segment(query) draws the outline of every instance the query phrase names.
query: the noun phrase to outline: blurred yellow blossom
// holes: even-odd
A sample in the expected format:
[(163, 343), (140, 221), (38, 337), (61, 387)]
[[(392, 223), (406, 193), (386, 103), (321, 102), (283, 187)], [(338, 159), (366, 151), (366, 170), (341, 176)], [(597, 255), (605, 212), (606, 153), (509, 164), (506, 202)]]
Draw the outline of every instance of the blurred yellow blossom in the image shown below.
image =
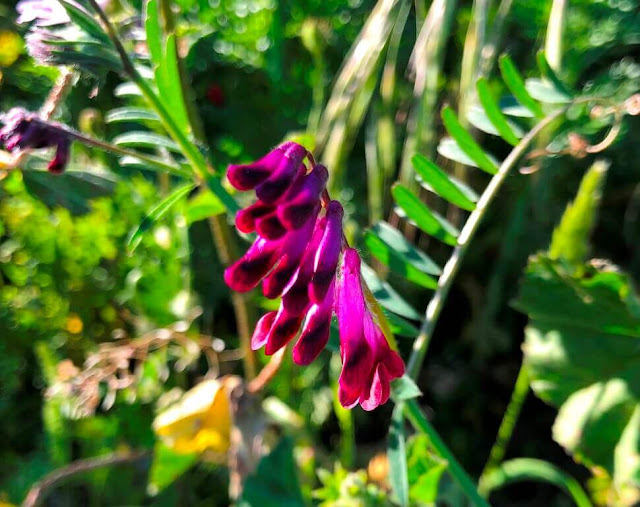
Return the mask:
[(7, 67), (13, 64), (19, 57), (23, 50), (23, 40), (17, 33), (6, 30), (0, 30), (0, 67)]
[(204, 381), (185, 393), (181, 400), (157, 416), (153, 424), (154, 430), (167, 446), (177, 453), (201, 453), (207, 451), (212, 451), (216, 453), (225, 453), (229, 450), (231, 427), (231, 416), (229, 400), (223, 384), (218, 379)]

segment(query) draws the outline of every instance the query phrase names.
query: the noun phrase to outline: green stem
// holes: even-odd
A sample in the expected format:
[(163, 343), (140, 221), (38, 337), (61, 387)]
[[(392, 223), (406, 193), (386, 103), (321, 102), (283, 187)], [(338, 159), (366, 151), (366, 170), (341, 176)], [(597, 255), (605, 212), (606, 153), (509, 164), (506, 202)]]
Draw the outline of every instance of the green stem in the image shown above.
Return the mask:
[(353, 418), (353, 411), (342, 407), (338, 400), (337, 383), (334, 392), (333, 400), (334, 410), (341, 430), (340, 449), (340, 461), (344, 467), (348, 469), (354, 465), (354, 458), (356, 454), (355, 434), (355, 430)]
[(508, 174), (528, 148), (538, 134), (556, 119), (566, 112), (567, 108), (562, 108), (541, 120), (520, 142), (510, 153), (501, 165), (497, 173), (491, 180), (477, 203), (476, 207), (467, 220), (458, 238), (458, 245), (444, 267), (443, 272), (438, 281), (438, 286), (428, 305), (420, 330), (419, 334), (414, 343), (412, 353), (408, 363), (407, 370), (412, 379), (416, 379), (421, 369), (432, 336), (439, 317), (449, 292), (462, 261), (470, 245), (471, 241), (490, 205)]
[(442, 440), (436, 430), (426, 418), (415, 399), (412, 399), (405, 402), (405, 414), (415, 429), (425, 434), (429, 437), (431, 444), (439, 455), (448, 462), (447, 468), (452, 477), (456, 481), (472, 504), (476, 506), (489, 507), (487, 501), (480, 496), (473, 481), (462, 467), (453, 454)]
[(497, 434), (496, 440), (492, 447), (489, 458), (481, 475), (480, 482), (493, 470), (501, 464), (521, 411), (524, 402), (529, 391), (529, 376), (528, 369), (523, 361), (520, 368), (509, 403), (505, 412)]

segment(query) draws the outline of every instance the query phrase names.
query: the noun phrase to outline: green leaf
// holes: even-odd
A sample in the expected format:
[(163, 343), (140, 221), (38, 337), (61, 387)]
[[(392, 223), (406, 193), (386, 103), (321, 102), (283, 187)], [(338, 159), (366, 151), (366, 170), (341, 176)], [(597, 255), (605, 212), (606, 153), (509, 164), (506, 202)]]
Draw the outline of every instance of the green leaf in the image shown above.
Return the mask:
[(491, 122), (484, 109), (478, 105), (472, 105), (468, 110), (466, 115), (468, 122), (476, 128), (484, 132), (492, 135), (499, 136), (499, 132)]
[(403, 237), (401, 233), (385, 222), (380, 222), (365, 233), (365, 244), (373, 255), (381, 262), (410, 281), (431, 289), (437, 287), (437, 281), (426, 273), (438, 275), (442, 272), (435, 263), (422, 252), (414, 247)]
[(436, 213), (431, 211), (421, 200), (406, 187), (399, 183), (395, 183), (392, 188), (392, 194), (395, 201), (408, 217), (424, 232), (450, 245), (455, 246), (457, 241), (456, 239), (459, 233), (448, 221)]
[(487, 495), (492, 491), (499, 489), (512, 483), (527, 481), (537, 481), (550, 483), (566, 491), (573, 499), (578, 507), (592, 507), (589, 498), (576, 480), (552, 464), (538, 459), (519, 458), (504, 462), (497, 468), (489, 472), (482, 481), (481, 490)]
[(113, 143), (117, 145), (124, 146), (151, 148), (165, 148), (177, 153), (181, 153), (179, 146), (172, 140), (164, 136), (152, 132), (140, 131), (133, 131), (120, 135), (113, 139)]
[(192, 199), (188, 203), (185, 214), (188, 224), (224, 213), (226, 208), (222, 202), (209, 190), (205, 189)]
[(602, 193), (602, 189), (608, 168), (608, 163), (603, 161), (596, 161), (586, 173), (583, 178), (574, 201), (567, 206), (560, 223), (553, 232), (552, 240), (549, 250), (549, 257), (553, 259), (563, 259), (572, 264), (582, 264), (586, 259), (589, 243), (589, 237), (593, 228)]
[(103, 28), (90, 13), (77, 5), (67, 0), (59, 0), (59, 1), (65, 9), (72, 22), (78, 26), (89, 35), (111, 46), (111, 41)]
[(406, 320), (393, 313), (385, 311), (385, 315), (387, 319), (392, 332), (396, 336), (402, 336), (412, 338), (418, 337), (419, 332), (418, 328)]
[(430, 505), (435, 503), (438, 497), (440, 481), (443, 473), (447, 468), (447, 463), (437, 456), (431, 447), (432, 443), (426, 435), (422, 434), (416, 434), (407, 442), (407, 464), (409, 471), (410, 499), (419, 505), (425, 504)]
[(194, 188), (195, 184), (193, 183), (188, 183), (188, 184), (181, 186), (167, 197), (146, 216), (130, 238), (128, 244), (128, 248), (130, 252), (133, 252), (141, 242), (143, 234), (147, 231), (159, 220), (178, 202), (187, 195)]
[(252, 507), (256, 506), (265, 507), (303, 507), (304, 503), (297, 475), (297, 468), (293, 455), (293, 441), (289, 438), (284, 436), (270, 454), (262, 458), (255, 473), (248, 477), (244, 485), (242, 496), (238, 503), (239, 507)]
[(125, 82), (115, 87), (114, 92), (115, 97), (138, 97), (142, 96), (142, 92), (140, 90), (137, 84), (132, 82)]
[(453, 204), (465, 210), (472, 211), (475, 207), (475, 203), (477, 200), (477, 195), (468, 187), (443, 171), (438, 166), (422, 155), (417, 154), (412, 157), (413, 166), (423, 182), (427, 184), (439, 196)]
[(409, 506), (409, 487), (406, 448), (406, 436), (404, 416), (403, 412), (404, 408), (402, 402), (394, 407), (389, 431), (388, 442), (389, 480), (393, 494), (394, 494), (398, 503), (403, 506)]
[(198, 454), (178, 454), (160, 442), (157, 442), (154, 448), (153, 459), (149, 475), (149, 480), (147, 490), (149, 495), (154, 496), (161, 492), (196, 464), (198, 460)]
[(160, 121), (160, 119), (156, 113), (148, 109), (133, 107), (125, 107), (114, 109), (108, 112), (105, 118), (106, 123), (133, 122)]
[(445, 107), (442, 112), (442, 119), (447, 130), (453, 139), (455, 139), (458, 145), (465, 154), (475, 162), (479, 168), (490, 174), (495, 174), (498, 170), (498, 166), (484, 151), (477, 143), (470, 134), (460, 123), (454, 111), (449, 107)]
[(526, 80), (526, 88), (530, 95), (541, 102), (552, 104), (563, 104), (567, 103), (572, 99), (568, 95), (555, 88), (551, 83), (535, 78), (531, 78)]
[(440, 141), (437, 147), (437, 152), (444, 157), (455, 162), (473, 167), (478, 167), (474, 160), (469, 157), (460, 147), (455, 139), (448, 137), (443, 137)]
[(413, 398), (420, 397), (422, 393), (419, 388), (411, 378), (407, 375), (403, 375), (402, 377), (395, 379), (391, 382), (391, 398), (397, 403)]
[(162, 31), (159, 16), (158, 0), (148, 0), (146, 5), (145, 20), (145, 26), (147, 46), (148, 47), (151, 60), (155, 67), (159, 66), (162, 62), (163, 56), (162, 46), (163, 48)]
[(627, 275), (605, 266), (596, 267), (587, 265), (577, 273), (563, 271), (564, 264), (540, 255), (533, 258), (528, 265), (516, 305), (518, 309), (528, 314), (530, 320), (525, 333), (525, 360), (531, 374), (531, 387), (540, 398), (560, 409), (553, 428), (553, 437), (579, 460), (605, 468), (619, 487), (624, 487), (629, 480), (640, 478), (639, 441), (632, 436), (638, 434), (640, 420), (636, 415), (640, 406), (640, 354), (640, 302)]
[(182, 131), (187, 132), (189, 128), (189, 122), (183, 93), (175, 35), (171, 34), (167, 37), (164, 56), (155, 73), (156, 82), (161, 97), (171, 112), (177, 124)]
[(544, 118), (544, 113), (540, 105), (528, 93), (522, 77), (508, 55), (503, 55), (499, 61), (500, 70), (505, 83), (511, 92), (521, 105), (526, 108), (538, 118)]
[(380, 280), (374, 270), (363, 262), (361, 271), (363, 278), (374, 296), (383, 307), (389, 311), (409, 319), (416, 321), (422, 319), (419, 313), (408, 303), (387, 283)]
[(518, 145), (522, 132), (514, 125), (509, 122), (504, 115), (492, 95), (486, 78), (480, 78), (476, 84), (479, 99), (489, 119), (504, 140), (514, 146)]

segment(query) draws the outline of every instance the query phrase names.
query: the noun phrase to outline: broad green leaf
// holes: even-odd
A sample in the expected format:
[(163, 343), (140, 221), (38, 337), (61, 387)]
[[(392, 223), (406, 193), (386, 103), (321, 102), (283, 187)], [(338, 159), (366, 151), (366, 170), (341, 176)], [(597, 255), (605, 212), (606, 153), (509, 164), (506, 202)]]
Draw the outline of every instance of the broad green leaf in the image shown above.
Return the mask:
[(423, 182), (427, 184), (434, 192), (444, 199), (461, 208), (470, 211), (475, 210), (475, 201), (477, 201), (477, 195), (468, 187), (443, 171), (438, 166), (422, 155), (417, 154), (412, 157), (413, 166)]
[(456, 245), (456, 239), (459, 233), (448, 221), (436, 213), (431, 211), (421, 200), (406, 187), (402, 184), (396, 183), (392, 188), (392, 194), (395, 201), (404, 212), (408, 218), (412, 220), (422, 231), (452, 246)]
[(193, 182), (180, 187), (167, 197), (146, 216), (130, 238), (128, 244), (129, 251), (132, 252), (137, 248), (142, 239), (143, 234), (147, 231), (170, 210), (173, 206), (187, 195), (194, 187)]
[(608, 163), (603, 161), (596, 161), (587, 172), (583, 178), (574, 201), (567, 206), (560, 223), (553, 232), (552, 240), (549, 250), (549, 257), (553, 259), (563, 259), (572, 264), (580, 264), (585, 262), (589, 243), (589, 237), (593, 228), (602, 193), (602, 189), (608, 168)]
[(571, 97), (557, 89), (549, 82), (534, 78), (531, 78), (526, 80), (526, 88), (530, 95), (541, 102), (552, 104), (564, 104), (569, 102)]
[(397, 403), (410, 399), (418, 397), (422, 395), (422, 393), (419, 388), (411, 378), (407, 375), (403, 375), (402, 377), (395, 379), (391, 382), (391, 398)]
[(544, 51), (539, 51), (536, 56), (538, 67), (543, 77), (559, 92), (570, 98), (572, 94), (568, 87), (562, 82), (548, 62)]
[(400, 403), (394, 407), (388, 439), (389, 480), (393, 494), (394, 494), (399, 505), (405, 506), (409, 506), (409, 486), (406, 447), (406, 435), (403, 403)]
[(487, 80), (481, 77), (476, 84), (479, 99), (489, 119), (499, 133), (500, 137), (515, 147), (522, 136), (522, 131), (508, 121), (500, 109), (492, 95)]
[(145, 20), (146, 41), (151, 60), (155, 67), (159, 66), (162, 62), (163, 56), (163, 51), (162, 30), (159, 17), (159, 9), (157, 0), (148, 0), (146, 5)]
[(629, 486), (624, 481), (640, 477), (639, 442), (633, 437), (639, 430), (640, 419), (634, 415), (640, 405), (640, 302), (628, 276), (616, 270), (588, 265), (578, 274), (565, 272), (563, 263), (538, 254), (529, 263), (516, 305), (518, 309), (529, 315), (524, 348), (526, 363), (531, 373), (531, 385), (535, 393), (545, 401), (559, 408), (553, 431), (554, 439), (585, 463), (598, 465), (606, 469), (619, 487)]
[(262, 458), (255, 472), (246, 479), (243, 490), (242, 496), (238, 503), (239, 507), (301, 507), (305, 505), (303, 499), (297, 475), (297, 468), (293, 455), (293, 443), (291, 439), (284, 436), (270, 454)]
[(517, 458), (503, 463), (497, 468), (489, 472), (484, 478), (480, 487), (483, 493), (488, 494), (492, 491), (499, 489), (512, 483), (530, 481), (548, 482), (566, 491), (573, 499), (578, 507), (588, 507), (592, 505), (587, 495), (576, 480), (552, 464), (542, 460), (526, 458)]
[(171, 34), (166, 39), (165, 53), (161, 63), (156, 70), (155, 74), (156, 78), (156, 83), (162, 99), (172, 113), (174, 119), (182, 131), (187, 132), (189, 128), (189, 122), (183, 94), (179, 65), (175, 35)]
[(192, 199), (189, 202), (186, 208), (185, 214), (188, 224), (224, 213), (226, 208), (222, 202), (209, 190), (205, 189)]
[(539, 103), (534, 100), (529, 94), (525, 86), (524, 80), (508, 55), (503, 55), (499, 61), (500, 70), (505, 83), (511, 92), (520, 104), (526, 108), (538, 118), (544, 118), (544, 113)]
[(75, 4), (66, 0), (59, 0), (59, 1), (65, 9), (71, 21), (91, 36), (101, 41), (106, 45), (111, 46), (111, 42), (108, 36), (102, 27), (91, 14)]
[(150, 470), (147, 491), (149, 495), (154, 496), (160, 493), (182, 475), (195, 465), (198, 460), (198, 454), (180, 454), (175, 452), (160, 442), (157, 442), (154, 448), (153, 459)]
[(113, 143), (117, 145), (126, 146), (152, 148), (165, 148), (174, 152), (179, 153), (181, 152), (179, 146), (172, 140), (164, 136), (152, 132), (140, 131), (133, 131), (120, 135), (113, 139)]
[(465, 154), (469, 156), (477, 165), (481, 169), (490, 174), (495, 174), (498, 170), (498, 166), (484, 151), (473, 138), (469, 132), (461, 125), (454, 111), (449, 107), (445, 107), (442, 112), (442, 118), (445, 126), (448, 132)]
[(373, 295), (385, 309), (396, 314), (414, 321), (422, 319), (420, 314), (408, 303), (386, 282), (381, 281), (373, 269), (364, 263), (362, 263), (362, 276)]
[(433, 288), (437, 287), (437, 281), (426, 273), (438, 275), (442, 272), (437, 265), (422, 252), (414, 247), (403, 237), (401, 233), (385, 222), (380, 222), (365, 233), (365, 243), (372, 254), (381, 262), (389, 267), (394, 271), (404, 276), (408, 280), (427, 288)]
[(106, 114), (105, 121), (108, 123), (131, 122), (159, 121), (160, 120), (157, 114), (149, 109), (133, 107), (124, 107), (111, 110)]

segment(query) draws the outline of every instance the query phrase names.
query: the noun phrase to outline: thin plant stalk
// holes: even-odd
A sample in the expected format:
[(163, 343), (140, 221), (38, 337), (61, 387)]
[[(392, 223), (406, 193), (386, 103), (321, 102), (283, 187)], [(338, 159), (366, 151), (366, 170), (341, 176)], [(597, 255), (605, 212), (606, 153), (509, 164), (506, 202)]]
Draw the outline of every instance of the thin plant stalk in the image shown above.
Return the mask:
[(405, 414), (415, 429), (427, 435), (431, 444), (441, 458), (447, 461), (447, 470), (463, 491), (472, 504), (478, 507), (490, 507), (485, 499), (480, 496), (474, 482), (462, 467), (453, 454), (448, 448), (435, 429), (427, 419), (414, 398), (405, 402)]
[(510, 400), (498, 430), (497, 436), (490, 452), (489, 458), (481, 474), (480, 483), (482, 483), (487, 474), (499, 466), (503, 460), (517, 422), (521, 412), (522, 407), (529, 391), (529, 373), (526, 365), (523, 361), (519, 370), (518, 374)]
[(545, 54), (548, 62), (552, 69), (557, 72), (561, 70), (563, 49), (562, 45), (568, 0), (553, 0), (548, 22), (545, 43)]
[(438, 286), (428, 305), (418, 336), (414, 342), (412, 353), (407, 366), (407, 372), (414, 380), (418, 377), (432, 336), (439, 317), (449, 292), (462, 261), (468, 250), (471, 240), (476, 232), (490, 205), (508, 174), (528, 148), (534, 139), (551, 123), (565, 113), (566, 108), (562, 108), (541, 120), (520, 142), (510, 153), (500, 166), (497, 174), (493, 177), (478, 201), (476, 207), (467, 220), (458, 238), (458, 245), (444, 267), (443, 272), (438, 281)]
[(481, 76), (489, 77), (495, 65), (496, 57), (504, 35), (508, 17), (511, 11), (513, 4), (513, 0), (502, 0), (499, 6), (495, 17), (491, 25), (491, 33), (490, 38), (482, 49), (480, 57), (479, 72)]

